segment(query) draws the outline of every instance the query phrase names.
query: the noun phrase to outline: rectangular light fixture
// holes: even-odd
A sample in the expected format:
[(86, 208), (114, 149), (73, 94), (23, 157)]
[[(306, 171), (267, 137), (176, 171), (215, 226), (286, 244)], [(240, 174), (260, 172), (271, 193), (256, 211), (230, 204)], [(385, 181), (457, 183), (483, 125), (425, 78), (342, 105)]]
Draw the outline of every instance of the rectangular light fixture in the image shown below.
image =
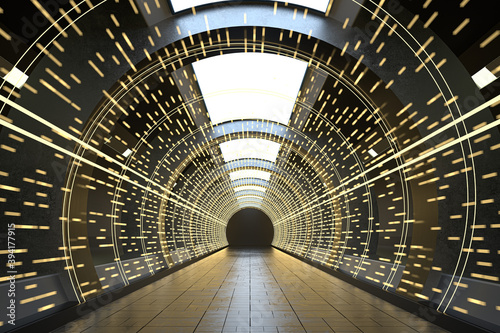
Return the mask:
[[(171, 0), (171, 4), (174, 12), (178, 12), (184, 10), (194, 7), (208, 4), (224, 2), (229, 2), (226, 0)], [(286, 1), (290, 4), (294, 4), (302, 6), (316, 10), (325, 13), (329, 4), (330, 0), (293, 0), (291, 1)], [(263, 1), (276, 2), (273, 0), (261, 0)], [(277, 1), (280, 2), (285, 2), (283, 1)]]
[(275, 162), (280, 149), (280, 144), (268, 140), (255, 138), (251, 138), (247, 139), (240, 139), (224, 142), (219, 145), (225, 162), (228, 162), (239, 159), (250, 158), (263, 159), (271, 162)]
[(237, 197), (237, 200), (252, 199), (254, 201), (262, 201), (263, 199), (262, 197), (254, 195), (243, 195), (245, 196), (241, 196)]
[(489, 70), (485, 67), (472, 76), (472, 78), (475, 83), (478, 87), (480, 89), (484, 88), (485, 87), (491, 83), (496, 80), (497, 77)]
[(264, 192), (265, 194), (266, 188), (260, 186), (250, 185), (245, 185), (243, 186), (239, 186), (234, 188), (235, 193), (238, 192), (242, 191), (251, 190), (255, 191)]
[(375, 149), (371, 149), (367, 151), (369, 152), (368, 153), (373, 157), (379, 156), (378, 155), (378, 153), (373, 150)]
[(246, 119), (259, 119), (272, 121), (287, 125), (294, 107), (308, 64), (306, 62), (288, 57), (263, 53), (234, 53), (212, 57), (198, 61), (192, 64), (211, 121), (214, 125), (228, 121)]
[(246, 169), (244, 170), (240, 170), (229, 173), (229, 175), (232, 181), (239, 180), (237, 179), (252, 178), (256, 178), (268, 181), (271, 175), (269, 172), (253, 169)]
[(126, 150), (122, 155), (127, 158), (128, 157), (129, 157), (132, 152), (133, 151), (127, 148)]
[(22, 71), (15, 67), (13, 67), (9, 72), (8, 74), (3, 77), (5, 81), (6, 81), (12, 85), (19, 89), (21, 89), (28, 79), (29, 77), (22, 72)]

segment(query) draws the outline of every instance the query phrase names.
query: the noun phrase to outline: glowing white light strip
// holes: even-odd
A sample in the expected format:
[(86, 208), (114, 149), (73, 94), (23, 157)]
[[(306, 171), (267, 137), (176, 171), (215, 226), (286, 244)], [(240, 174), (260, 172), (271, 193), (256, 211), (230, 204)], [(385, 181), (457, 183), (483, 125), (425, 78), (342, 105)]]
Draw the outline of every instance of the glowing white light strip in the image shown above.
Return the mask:
[(473, 81), (475, 82), (479, 89), (481, 89), (487, 86), (491, 83), (497, 79), (497, 77), (490, 71), (485, 67), (472, 76)]
[(378, 155), (377, 151), (376, 153), (374, 149), (371, 149), (367, 152), (373, 157), (379, 156)]
[(257, 178), (262, 179), (268, 181), (271, 175), (269, 172), (253, 169), (249, 169), (245, 170), (240, 170), (230, 173), (229, 175), (232, 181), (245, 178)]
[(237, 197), (237, 200), (249, 199), (250, 198), (254, 200), (252, 201), (262, 201), (263, 199), (262, 197), (254, 195), (245, 195), (243, 196)]
[(224, 142), (219, 145), (225, 162), (229, 162), (233, 160), (248, 158), (262, 159), (270, 161), (274, 163), (276, 160), (281, 145), (278, 143), (263, 139), (252, 138), (248, 139), (241, 139)]
[(277, 122), (287, 125), (289, 120), (308, 65), (306, 62), (283, 56), (261, 53), (235, 53), (207, 58), (192, 64), (211, 120), (214, 125), (220, 123), (233, 120), (248, 119), (263, 119)]
[(245, 185), (243, 186), (239, 186), (234, 188), (235, 193), (238, 192), (247, 190), (251, 190), (263, 192), (265, 193), (266, 189), (266, 188), (260, 186), (250, 185)]
[(15, 67), (13, 67), (11, 71), (4, 77), (3, 76), (4, 80), (8, 82), (14, 86), (19, 89), (21, 89), (28, 79), (29, 77), (22, 72), (22, 71)]
[(132, 150), (131, 150), (127, 148), (127, 149), (122, 155), (125, 157), (129, 157), (132, 152)]
[[(224, 2), (228, 0), (171, 0), (171, 4), (174, 12), (177, 12), (191, 8), (203, 5)], [(327, 9), (330, 0), (294, 0), (290, 1), (286, 1), (290, 4), (294, 4), (306, 7), (325, 13)], [(261, 0), (264, 1), (271, 1), (276, 2), (273, 0)], [(285, 2), (283, 1), (277, 1), (280, 2)]]

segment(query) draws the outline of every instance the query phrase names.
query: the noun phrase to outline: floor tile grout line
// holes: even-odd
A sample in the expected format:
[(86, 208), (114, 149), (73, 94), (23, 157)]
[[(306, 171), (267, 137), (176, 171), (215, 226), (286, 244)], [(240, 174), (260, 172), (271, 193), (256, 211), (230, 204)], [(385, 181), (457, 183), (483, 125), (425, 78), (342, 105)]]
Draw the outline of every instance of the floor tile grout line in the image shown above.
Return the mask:
[[(226, 280), (228, 275), (229, 275), (237, 260), (234, 260), (234, 261), (223, 280), (220, 284), (217, 292), (215, 293), (213, 298), (209, 305), (209, 308), (215, 298), (217, 294), (221, 289), (222, 286)], [(207, 311), (205, 310), (203, 315), (200, 319), (193, 332), (195, 332), (205, 315)], [(218, 266), (224, 260), (222, 260), (217, 263)], [(229, 308), (227, 312), (226, 313), (226, 317), (225, 317), (226, 319), (229, 311)], [(222, 250), (224, 251), (228, 250), (226, 249)], [(223, 327), (221, 331), (222, 333), (223, 329)], [(232, 295), (234, 295), (234, 290), (233, 293)], [(225, 318), (224, 323), (226, 320)], [(214, 268), (216, 267), (215, 265)]]
[[(307, 331), (304, 326), (302, 322), (296, 312), (289, 300), (283, 289), (277, 279), (274, 273), (269, 267), (268, 263), (267, 262), (264, 257), (264, 260), (263, 260), (271, 274), (276, 282), (281, 291), (282, 291), (283, 295), (287, 301), (294, 313), (302, 327), (305, 333)], [(278, 250), (273, 249), (273, 252)], [(274, 313), (273, 311), (273, 315), (274, 317)]]
[[(209, 270), (195, 282), (177, 297), (167, 306), (164, 308), (166, 308), (178, 299), (183, 295), (194, 285), (201, 279), (214, 269), (217, 266), (213, 266), (212, 269)], [(137, 333), (144, 329), (152, 321), (156, 318), (158, 317), (158, 316), (163, 310), (161, 311), (149, 321), (138, 330), (137, 329)], [(148, 295), (152, 293), (147, 294)], [(159, 281), (161, 281), (160, 279)]]
[[(336, 310), (336, 308), (329, 302), (312, 288), (309, 288), (313, 291), (322, 299), (332, 307), (332, 308)], [(296, 273), (289, 270), (293, 275), (294, 275), (301, 281), (305, 284), (309, 286), (309, 284), (307, 283), (296, 274)], [(346, 319), (359, 329), (355, 324), (344, 315), (343, 314), (339, 312), (343, 317), (344, 318)], [(301, 261), (291, 256), (290, 255), (291, 259), (296, 259), (298, 263), (303, 264)], [(319, 276), (314, 270), (311, 271), (315, 272), (313, 273)], [(283, 253), (279, 253), (280, 255), (284, 255)], [(331, 327), (327, 322), (327, 324), (331, 329)], [(307, 266), (301, 265), (302, 267), (306, 267)], [(322, 279), (326, 280), (328, 279), (324, 278)]]
[[(322, 271), (317, 268), (313, 266), (309, 267), (307, 266), (308, 264), (301, 261), (297, 259), (292, 256), (290, 256), (291, 258), (297, 260), (299, 264), (300, 263), (302, 267), (314, 268), (315, 269), (311, 270), (315, 275), (322, 279), (331, 284), (333, 282), (331, 282), (326, 278), (322, 276), (321, 275)], [(396, 320), (410, 329), (412, 330), (414, 329), (412, 328), (391, 315), (381, 309), (377, 308), (378, 311), (382, 312), (387, 315)], [(358, 325), (341, 313), (340, 313), (342, 316), (350, 322), (357, 328), (361, 330)], [(333, 308), (335, 309), (335, 307), (312, 288), (311, 289)], [(308, 284), (298, 277), (298, 275), (293, 272), (291, 273), (293, 274), (304, 283)], [(379, 327), (384, 327), (381, 325), (378, 322), (376, 323), (380, 325)], [(342, 288), (341, 289), (347, 292), (350, 292)], [(287, 254), (280, 253), (280, 255), (285, 255)], [(338, 279), (336, 278), (332, 276), (332, 278)], [(417, 333), (418, 331), (414, 330)]]
[[(252, 260), (251, 256), (248, 256), (249, 265), (248, 263), (249, 271), (249, 319), (248, 317), (249, 323), (249, 327), (251, 327), (252, 322), (251, 318), (252, 308), (252, 270), (251, 271), (252, 264)], [(251, 329), (250, 330), (251, 332)]]
[[(177, 277), (172, 280), (173, 281), (180, 279), (184, 275), (189, 274), (190, 271), (194, 269), (196, 264), (201, 264), (205, 258), (202, 259), (202, 260), (198, 262), (194, 265), (188, 266), (181, 270), (174, 272), (175, 273), (173, 274), (182, 272), (184, 273)], [(121, 308), (110, 314), (106, 317), (101, 320), (103, 320), (108, 318), (121, 311), (132, 304), (146, 297), (155, 291), (151, 291), (140, 298), (131, 303), (126, 305), (122, 308)], [(153, 282), (152, 283), (142, 287), (134, 292), (134, 293), (139, 291), (144, 288), (158, 283), (164, 279), (165, 279), (172, 276), (167, 275), (165, 277)], [(133, 294), (132, 292), (131, 294), (124, 296), (126, 297)], [(184, 271), (184, 269), (186, 269), (189, 268), (191, 269)], [(111, 303), (108, 304), (112, 304), (112, 301)], [(98, 310), (100, 309), (95, 309)]]
[[(275, 332), (280, 332), (281, 323), (283, 330), (299, 329), (299, 322), (303, 331), (320, 323), (322, 328), (334, 331), (343, 326), (364, 331), (367, 325), (377, 324), (373, 328), (384, 329), (391, 327), (410, 330), (417, 333), (420, 326), (413, 322), (411, 317), (401, 317), (413, 314), (393, 306), (388, 302), (300, 260), (294, 257), (273, 249), (269, 251), (232, 251), (225, 249), (205, 262), (189, 266), (189, 270), (180, 270), (177, 276), (169, 275), (143, 287), (154, 291), (138, 291), (126, 296), (116, 305), (120, 310), (115, 310), (112, 302), (102, 307), (103, 311), (93, 318), (75, 321), (90, 327), (80, 327), (64, 328), (64, 332), (89, 332), (93, 331), (106, 332), (108, 328), (116, 332), (133, 330), (137, 332), (149, 329), (169, 332), (170, 328), (187, 329), (197, 331), (216, 332), (215, 328), (222, 333), (226, 328), (238, 330), (245, 329), (251, 331), (256, 328), (265, 329), (265, 326), (274, 326)], [(130, 315), (124, 322), (120, 319), (127, 315), (127, 311), (141, 310), (149, 305), (152, 309), (160, 311), (150, 319), (150, 314)], [(179, 320), (178, 324), (168, 320), (176, 317), (176, 311), (183, 312), (182, 318), (191, 319), (200, 316), (198, 320)], [(210, 326), (201, 326), (203, 320), (212, 310), (215, 315)], [(161, 313), (166, 313), (165, 324), (162, 320), (157, 324), (166, 326), (147, 326), (154, 320), (160, 317)], [(360, 322), (357, 317), (372, 309), (368, 316), (372, 320)], [(252, 309), (265, 320), (252, 322)], [(421, 318), (422, 329), (426, 331), (433, 328), (422, 324), (436, 325)], [(240, 325), (240, 317), (242, 313), (246, 315), (248, 310), (247, 322)], [(114, 321), (102, 322), (115, 316)], [(132, 304), (126, 301), (127, 297), (132, 298)], [(226, 327), (229, 321), (235, 324)], [(169, 307), (173, 307), (171, 311), (164, 311)], [(314, 318), (313, 323), (309, 321), (309, 317)], [(343, 321), (336, 325), (335, 320)], [(320, 311), (310, 315), (311, 311)], [(122, 301), (128, 304), (123, 307)], [(288, 316), (289, 320), (281, 319)]]

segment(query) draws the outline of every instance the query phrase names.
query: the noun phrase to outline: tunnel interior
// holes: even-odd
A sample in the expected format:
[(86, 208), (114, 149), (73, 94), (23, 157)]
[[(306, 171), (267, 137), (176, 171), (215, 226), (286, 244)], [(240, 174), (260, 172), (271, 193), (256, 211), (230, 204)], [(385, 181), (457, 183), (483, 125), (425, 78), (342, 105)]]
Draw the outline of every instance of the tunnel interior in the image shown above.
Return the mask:
[[(499, 23), (494, 4), (467, 0), (452, 3), (438, 0), (424, 2), (359, 0), (283, 1), (224, 1), (112, 0), (59, 1), (22, 0), (0, 4), (0, 177), (1, 255), (6, 261), (0, 279), (0, 294), (14, 296), (0, 297), (1, 309), (15, 303), (15, 327), (30, 327), (70, 310), (82, 314), (82, 309), (114, 293), (125, 292), (231, 246), (271, 246), (321, 269), (413, 305), (418, 316), (456, 320), (479, 330), (500, 331), (500, 240), (498, 174), (500, 167)], [(0, 319), (0, 331), (13, 330), (12, 318)]]
[(272, 243), (274, 235), (274, 231), (272, 223), (268, 216), (258, 209), (247, 208), (235, 213), (229, 220), (226, 229), (226, 234), (228, 245), (231, 247), (269, 247)]

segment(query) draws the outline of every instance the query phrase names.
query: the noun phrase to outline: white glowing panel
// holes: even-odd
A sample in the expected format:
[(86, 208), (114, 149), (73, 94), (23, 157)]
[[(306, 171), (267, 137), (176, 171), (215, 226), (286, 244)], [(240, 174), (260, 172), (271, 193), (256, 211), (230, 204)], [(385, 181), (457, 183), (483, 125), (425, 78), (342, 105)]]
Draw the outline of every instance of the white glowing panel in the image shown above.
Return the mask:
[(208, 58), (192, 64), (212, 123), (217, 124), (231, 120), (252, 119), (263, 119), (277, 122), (287, 125), (290, 117), (307, 68), (307, 63), (296, 59), (271, 54), (257, 53), (235, 53)]
[(266, 181), (270, 180), (269, 179), (271, 174), (268, 172), (252, 169), (248, 169), (244, 170), (240, 170), (230, 173), (229, 175), (232, 181), (239, 180), (237, 179), (251, 178), (255, 178), (262, 179)]
[(4, 80), (8, 82), (14, 86), (19, 89), (23, 88), (22, 87), (26, 82), (29, 77), (22, 72), (22, 71), (15, 67), (4, 77)]
[(123, 154), (124, 158), (125, 157), (131, 156), (130, 155), (132, 152), (133, 151), (127, 148), (125, 152)]
[(265, 194), (266, 188), (260, 186), (250, 185), (243, 185), (245, 186), (241, 186), (234, 188), (235, 193), (238, 192), (248, 190), (249, 190), (264, 192)]
[(377, 151), (376, 153), (374, 149), (371, 149), (367, 152), (373, 157), (379, 156), (378, 155)]
[(262, 159), (275, 162), (280, 148), (280, 144), (264, 139), (250, 138), (252, 139), (241, 139), (224, 142), (219, 145), (225, 162), (229, 162), (234, 160), (248, 158)]
[(491, 83), (496, 80), (496, 76), (490, 71), (485, 67), (472, 76), (473, 81), (475, 82), (479, 89), (481, 89), (485, 87)]
[[(176, 12), (180, 11), (194, 7), (208, 4), (224, 2), (228, 0), (170, 0), (175, 13)], [(290, 4), (295, 4), (299, 5), (320, 11), (324, 13), (326, 12), (329, 2), (329, 0), (293, 0), (287, 2)], [(275, 1), (271, 0), (261, 0), (264, 1)], [(280, 2), (285, 2), (283, 1), (277, 1)]]
[(263, 201), (263, 198), (258, 196), (252, 195), (247, 195), (243, 196), (237, 197), (237, 200), (251, 199), (253, 201)]

